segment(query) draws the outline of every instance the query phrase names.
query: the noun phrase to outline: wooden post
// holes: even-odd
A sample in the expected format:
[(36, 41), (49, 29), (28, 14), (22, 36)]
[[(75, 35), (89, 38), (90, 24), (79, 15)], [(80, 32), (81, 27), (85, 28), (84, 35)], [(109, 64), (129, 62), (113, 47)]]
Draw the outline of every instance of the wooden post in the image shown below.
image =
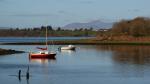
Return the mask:
[(26, 78), (29, 79), (29, 65), (26, 73)]
[(21, 70), (19, 70), (18, 75), (19, 80), (21, 80)]

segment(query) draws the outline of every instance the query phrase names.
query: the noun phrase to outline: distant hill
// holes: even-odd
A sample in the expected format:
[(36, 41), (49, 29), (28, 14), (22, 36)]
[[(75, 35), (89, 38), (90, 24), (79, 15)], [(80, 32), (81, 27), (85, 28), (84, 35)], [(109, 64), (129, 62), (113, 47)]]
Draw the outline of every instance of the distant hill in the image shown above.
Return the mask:
[(91, 28), (92, 27), (94, 29), (107, 29), (112, 27), (113, 23), (109, 23), (103, 22), (99, 20), (94, 20), (96, 21), (93, 21), (85, 23), (74, 23), (68, 24), (63, 27), (65, 29), (69, 29), (82, 28)]

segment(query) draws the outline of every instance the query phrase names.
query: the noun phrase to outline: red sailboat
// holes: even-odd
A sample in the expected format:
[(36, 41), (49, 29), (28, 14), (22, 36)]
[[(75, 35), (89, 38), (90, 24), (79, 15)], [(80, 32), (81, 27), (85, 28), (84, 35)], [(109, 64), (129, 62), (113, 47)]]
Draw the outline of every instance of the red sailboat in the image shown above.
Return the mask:
[(36, 48), (41, 50), (37, 52), (30, 52), (29, 54), (30, 58), (55, 58), (56, 52), (54, 51), (48, 51), (47, 37), (47, 26), (46, 29), (46, 47), (44, 48), (38, 47)]

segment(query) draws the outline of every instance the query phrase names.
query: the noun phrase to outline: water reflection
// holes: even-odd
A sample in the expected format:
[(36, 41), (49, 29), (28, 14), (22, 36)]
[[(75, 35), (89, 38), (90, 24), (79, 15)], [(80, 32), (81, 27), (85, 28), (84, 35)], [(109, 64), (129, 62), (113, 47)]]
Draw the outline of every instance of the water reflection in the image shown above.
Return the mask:
[(30, 58), (29, 60), (30, 62), (34, 62), (42, 64), (48, 64), (50, 62), (51, 63), (55, 63), (56, 62), (56, 58), (55, 57), (53, 58)]
[(27, 84), (29, 84), (29, 79), (25, 79), (27, 80)]
[(64, 53), (66, 53), (71, 54), (76, 51), (74, 50), (62, 50), (59, 52)]
[[(11, 84), (12, 82), (15, 84), (20, 84), (20, 83), (25, 84), (30, 84), (28, 83), (35, 84), (33, 83), (40, 84), (58, 84), (62, 83), (67, 84), (67, 83), (78, 84), (80, 83), (85, 84), (90, 83), (88, 84), (97, 83), (103, 83), (108, 84), (112, 83), (116, 84), (117, 83), (132, 84), (132, 82), (135, 84), (141, 84), (145, 82), (150, 82), (149, 80), (150, 76), (150, 66), (149, 68), (150, 61), (150, 46), (127, 46), (103, 45), (105, 46), (99, 45), (95, 45), (97, 46), (91, 45), (80, 45), (80, 49), (77, 49), (76, 52), (72, 51), (61, 51), (63, 52), (57, 54), (56, 59), (28, 59), (28, 53), (26, 53), (19, 55), (12, 55), (8, 56), (0, 57), (0, 82), (3, 84)], [(18, 75), (18, 71), (20, 68), (23, 72), (24, 76), (27, 68), (27, 65), (30, 65), (31, 72), (30, 72), (32, 76), (29, 80), (26, 80), (26, 77), (22, 77), (19, 82), (18, 77), (15, 76), (15, 79), (12, 77), (7, 76), (7, 75), (17, 73)], [(21, 46), (17, 46), (19, 48), (25, 48), (27, 47)], [(28, 50), (31, 46), (32, 45), (29, 45), (26, 50)], [(32, 48), (34, 47), (36, 46), (32, 46)], [(16, 45), (15, 46), (12, 47), (16, 47)], [(57, 59), (57, 64), (56, 62)], [(28, 62), (33, 62), (31, 63)], [(75, 80), (80, 80), (78, 81)]]
[(98, 50), (105, 51), (109, 51), (113, 52), (112, 56), (113, 54), (112, 58), (114, 61), (124, 63), (128, 63), (141, 64), (150, 63), (150, 46), (122, 46), (116, 45), (118, 46), (112, 45), (106, 45), (108, 46), (104, 45), (106, 46), (96, 46), (97, 51)]
[[(30, 79), (26, 78), (26, 82), (28, 83), (25, 84), (29, 84), (29, 80)], [(21, 81), (21, 77), (18, 77), (20, 84), (22, 80)]]
[(27, 69), (26, 75), (22, 73), (22, 70), (20, 70), (18, 71), (18, 75), (14, 75), (17, 77), (18, 77), (19, 82), (23, 81), (22, 80), (22, 78), (26, 78), (27, 84), (29, 84), (29, 77), (31, 76), (29, 70), (29, 65)]

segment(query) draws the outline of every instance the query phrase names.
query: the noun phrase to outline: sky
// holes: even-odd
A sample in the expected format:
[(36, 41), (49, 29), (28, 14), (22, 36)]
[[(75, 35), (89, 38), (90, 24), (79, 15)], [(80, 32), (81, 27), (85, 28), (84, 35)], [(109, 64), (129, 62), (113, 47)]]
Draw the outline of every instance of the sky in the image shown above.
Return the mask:
[(21, 28), (30, 27), (38, 27), (42, 25), (46, 25), (59, 26), (61, 27), (67, 24), (75, 22), (88, 22), (96, 20), (100, 20), (104, 22), (115, 22), (124, 19), (132, 19), (139, 16), (148, 17), (150, 17), (150, 0), (0, 0), (0, 27), (23, 27)]

